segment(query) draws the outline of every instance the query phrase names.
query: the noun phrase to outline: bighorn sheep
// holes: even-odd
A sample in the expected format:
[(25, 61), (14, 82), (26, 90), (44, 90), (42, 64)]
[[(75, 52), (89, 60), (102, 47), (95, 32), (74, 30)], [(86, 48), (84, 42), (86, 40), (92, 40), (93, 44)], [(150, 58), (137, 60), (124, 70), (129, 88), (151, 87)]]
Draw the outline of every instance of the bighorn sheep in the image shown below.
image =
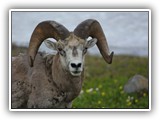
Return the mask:
[[(12, 83), (11, 87), (12, 91), (11, 102), (11, 107), (14, 108), (71, 108), (71, 104), (73, 100), (78, 96), (82, 87), (83, 78), (84, 72), (84, 60), (87, 49), (95, 45), (97, 45), (105, 61), (110, 64), (112, 62), (113, 52), (109, 55), (109, 50), (107, 42), (105, 36), (101, 27), (98, 21), (91, 19), (87, 19), (78, 25), (73, 32), (69, 32), (64, 26), (54, 21), (46, 21), (39, 23), (33, 32), (31, 37), (29, 46), (27, 54), (16, 56), (12, 62)], [(44, 40), (46, 45), (50, 48), (57, 51), (57, 55), (45, 55), (44, 53), (38, 52), (39, 47)], [(49, 38), (54, 38), (58, 42), (52, 42), (46, 39)], [(88, 36), (93, 38), (91, 40), (87, 40)]]

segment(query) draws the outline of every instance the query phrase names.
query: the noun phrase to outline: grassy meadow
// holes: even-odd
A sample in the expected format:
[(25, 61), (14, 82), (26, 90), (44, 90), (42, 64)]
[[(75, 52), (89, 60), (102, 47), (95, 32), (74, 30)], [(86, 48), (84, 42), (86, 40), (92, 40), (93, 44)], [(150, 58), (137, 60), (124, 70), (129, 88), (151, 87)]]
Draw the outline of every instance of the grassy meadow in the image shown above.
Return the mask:
[(86, 64), (85, 79), (84, 81), (82, 90), (80, 95), (74, 100), (73, 104), (73, 108), (107, 108), (111, 109), (124, 108), (138, 108), (136, 109), (142, 108), (144, 109), (149, 107), (149, 100), (148, 93), (144, 91), (143, 91), (139, 93), (134, 93), (128, 94), (123, 91), (123, 88), (125, 84), (128, 80), (130, 78), (136, 74), (140, 74), (146, 77), (148, 77), (148, 60), (147, 58), (128, 56), (114, 56), (112, 64), (106, 64), (102, 58), (101, 57), (93, 56), (87, 56), (86, 59)]
[[(112, 64), (107, 64), (101, 57), (97, 56), (86, 55), (85, 70), (85, 77), (83, 82), (83, 86), (80, 94), (73, 102), (73, 108), (92, 108), (113, 109), (121, 109), (128, 108), (145, 109), (149, 108), (149, 97), (148, 92), (144, 91), (137, 93), (132, 93), (128, 94), (123, 91), (123, 88), (126, 82), (132, 77), (136, 74), (140, 74), (148, 78), (149, 74), (148, 71), (149, 67), (148, 62), (148, 58), (143, 57), (127, 56), (114, 56)], [(26, 52), (26, 48), (24, 47), (17, 47), (16, 45), (12, 45), (12, 56), (18, 55), (19, 52)]]

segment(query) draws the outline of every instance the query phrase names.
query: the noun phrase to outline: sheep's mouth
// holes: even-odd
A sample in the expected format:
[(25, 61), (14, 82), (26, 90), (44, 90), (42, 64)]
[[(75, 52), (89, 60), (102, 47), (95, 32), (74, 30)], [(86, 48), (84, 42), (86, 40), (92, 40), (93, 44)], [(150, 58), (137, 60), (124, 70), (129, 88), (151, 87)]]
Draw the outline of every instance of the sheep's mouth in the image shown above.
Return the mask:
[(74, 76), (80, 76), (81, 75), (81, 71), (71, 71), (71, 74)]

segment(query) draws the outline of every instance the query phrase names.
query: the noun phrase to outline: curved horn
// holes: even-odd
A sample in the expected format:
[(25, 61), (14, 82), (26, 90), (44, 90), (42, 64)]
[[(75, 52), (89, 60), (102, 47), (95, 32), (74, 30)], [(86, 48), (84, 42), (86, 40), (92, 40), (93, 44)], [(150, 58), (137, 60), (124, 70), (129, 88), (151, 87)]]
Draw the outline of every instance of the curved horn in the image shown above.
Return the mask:
[(97, 44), (99, 50), (103, 57), (106, 62), (110, 64), (112, 63), (112, 59), (114, 52), (112, 52), (109, 56), (109, 48), (107, 43), (106, 38), (101, 27), (101, 26), (98, 21), (92, 19), (88, 19), (84, 21), (77, 26), (74, 31), (74, 34), (79, 37), (83, 39), (87, 39), (89, 36), (93, 38), (97, 38), (97, 40), (98, 40), (96, 44)]
[(69, 31), (62, 25), (54, 21), (46, 21), (39, 23), (35, 29), (34, 30), (31, 37), (28, 50), (28, 58), (29, 64), (32, 68), (33, 66), (34, 60), (38, 50), (41, 44), (45, 39), (49, 38), (53, 38), (57, 40), (61, 39), (62, 40), (63, 40), (69, 36)]

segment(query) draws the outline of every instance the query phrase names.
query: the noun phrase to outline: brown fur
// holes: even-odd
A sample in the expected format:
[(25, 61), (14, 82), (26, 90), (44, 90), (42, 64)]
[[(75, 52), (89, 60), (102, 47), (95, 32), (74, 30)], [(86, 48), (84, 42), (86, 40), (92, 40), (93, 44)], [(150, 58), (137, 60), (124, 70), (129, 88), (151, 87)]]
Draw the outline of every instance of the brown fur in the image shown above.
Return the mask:
[(79, 56), (78, 55), (77, 49), (74, 45), (72, 54), (75, 58), (75, 56)]
[(27, 61), (27, 57), (26, 55), (22, 55), (18, 57), (16, 57), (12, 63), (12, 87), (11, 85), (12, 93), (12, 108), (66, 108), (71, 107), (71, 103), (74, 98), (77, 97), (80, 92), (82, 85), (83, 78), (83, 74), (79, 77), (75, 77), (71, 76), (69, 72), (63, 69), (61, 65), (59, 55), (53, 56), (48, 56), (44, 58), (41, 54), (38, 53), (35, 60), (33, 68), (30, 68), (28, 63)]

